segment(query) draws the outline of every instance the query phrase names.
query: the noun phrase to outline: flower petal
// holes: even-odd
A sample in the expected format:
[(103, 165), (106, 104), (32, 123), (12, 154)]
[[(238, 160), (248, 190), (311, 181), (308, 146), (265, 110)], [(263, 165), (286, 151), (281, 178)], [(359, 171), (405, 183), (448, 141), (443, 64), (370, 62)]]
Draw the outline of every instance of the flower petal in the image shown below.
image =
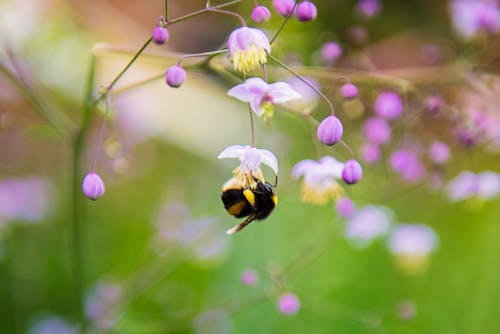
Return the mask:
[(261, 108), (262, 100), (262, 98), (258, 96), (255, 96), (250, 102), (250, 106), (252, 110), (256, 113), (256, 115), (260, 117), (265, 112), (265, 108)]
[(278, 162), (274, 154), (270, 151), (266, 149), (261, 149), (259, 150), (262, 155), (262, 163), (270, 167), (276, 173), (274, 174), (278, 174)]
[(344, 167), (344, 163), (340, 162), (334, 158), (330, 156), (325, 156), (320, 159), (320, 161), (321, 167), (326, 175), (330, 175), (338, 179), (342, 178), (342, 171)]
[(259, 167), (263, 160), (263, 156), (261, 150), (258, 149), (253, 147), (248, 147), (243, 153), (242, 157), (241, 158), (242, 163), (246, 165), (250, 170), (254, 171), (259, 168)]
[(269, 85), (269, 89), (267, 93), (271, 98), (273, 103), (284, 103), (292, 100), (301, 98), (302, 96), (290, 85), (284, 82), (277, 82)]
[(230, 89), (227, 93), (228, 95), (236, 98), (244, 102), (250, 102), (256, 98), (262, 99), (266, 92), (269, 88), (268, 84), (260, 78), (250, 78), (243, 83), (236, 86)]
[(315, 161), (308, 159), (300, 161), (293, 167), (292, 174), (291, 172), (293, 178), (297, 179), (301, 176), (307, 173), (308, 173), (316, 167), (317, 167), (318, 163)]
[(219, 159), (228, 158), (241, 158), (246, 150), (251, 147), (247, 145), (243, 146), (244, 145), (233, 145), (228, 147), (221, 152), (218, 157)]

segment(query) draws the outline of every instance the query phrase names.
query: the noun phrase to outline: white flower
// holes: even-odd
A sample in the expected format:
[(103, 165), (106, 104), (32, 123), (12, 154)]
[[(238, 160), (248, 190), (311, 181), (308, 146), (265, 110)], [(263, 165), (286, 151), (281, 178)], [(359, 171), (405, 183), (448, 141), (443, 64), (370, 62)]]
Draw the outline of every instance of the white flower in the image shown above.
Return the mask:
[(367, 206), (357, 211), (355, 214), (347, 223), (345, 233), (346, 237), (360, 247), (366, 247), (371, 241), (388, 233), (392, 216), (390, 211), (384, 207), (376, 206)]
[(301, 98), (300, 94), (288, 84), (283, 82), (278, 82), (271, 84), (269, 84), (260, 78), (256, 77), (247, 79), (243, 84), (240, 84), (230, 89), (227, 94), (240, 100), (241, 101), (250, 103), (251, 108), (259, 117), (263, 115), (268, 108), (272, 107), (272, 104), (284, 103), (292, 100)]
[(389, 250), (395, 255), (402, 255), (427, 256), (436, 249), (438, 239), (436, 233), (428, 226), (421, 224), (399, 224), (392, 231), (389, 240)]
[(324, 156), (319, 161), (309, 160), (302, 160), (295, 165), (292, 171), (292, 177), (297, 179), (303, 175), (304, 179), (302, 190), (302, 197), (305, 202), (316, 204), (326, 204), (330, 198), (335, 199), (339, 197), (343, 194), (343, 189), (336, 180), (341, 178), (344, 164), (329, 156)]
[(271, 52), (271, 48), (270, 43), (266, 35), (260, 29), (245, 27), (241, 27), (234, 30), (230, 35), (227, 43), (229, 52), (234, 65), (234, 69), (245, 74), (259, 66), (259, 65), (267, 63), (267, 54)]

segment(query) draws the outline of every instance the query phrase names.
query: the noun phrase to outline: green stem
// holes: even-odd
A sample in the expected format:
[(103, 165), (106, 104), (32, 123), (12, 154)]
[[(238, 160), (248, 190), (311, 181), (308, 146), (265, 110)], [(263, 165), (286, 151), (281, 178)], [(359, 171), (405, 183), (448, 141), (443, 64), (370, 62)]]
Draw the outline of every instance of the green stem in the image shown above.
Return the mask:
[(164, 18), (167, 22), (168, 20), (168, 0), (165, 0), (164, 4), (165, 16)]
[(287, 15), (285, 19), (280, 26), (277, 31), (274, 35), (270, 41), (270, 44), (272, 44), (284, 28), (286, 24), (289, 20), (289, 19), (293, 14), (297, 5), (297, 3), (295, 3), (294, 6), (289, 15)]
[(169, 25), (183, 21), (193, 17), (204, 13), (207, 12), (212, 9), (218, 9), (226, 7), (240, 2), (243, 0), (233, 0), (222, 4), (208, 8), (205, 8), (180, 17), (169, 21), (168, 22)]
[(206, 52), (185, 55), (180, 57), (178, 62), (177, 65), (180, 66), (183, 60), (187, 58), (203, 57), (207, 56), (211, 57), (216, 56), (220, 54), (226, 53), (229, 50), (226, 48), (224, 49)]
[(295, 76), (304, 83), (317, 93), (329, 106), (332, 114), (335, 114), (335, 110), (333, 105), (331, 101), (318, 89), (304, 78), (298, 73), (294, 70), (283, 63), (275, 57), (269, 54), (268, 57), (271, 59), (280, 66)]

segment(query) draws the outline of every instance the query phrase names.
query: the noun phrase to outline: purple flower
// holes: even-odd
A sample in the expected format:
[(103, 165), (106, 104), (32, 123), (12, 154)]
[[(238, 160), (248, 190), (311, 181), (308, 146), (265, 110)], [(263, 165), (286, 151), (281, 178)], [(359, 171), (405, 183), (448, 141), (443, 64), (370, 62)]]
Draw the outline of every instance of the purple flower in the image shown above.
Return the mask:
[(335, 199), (341, 196), (343, 192), (343, 190), (336, 180), (340, 179), (341, 177), (344, 164), (329, 156), (324, 156), (319, 161), (307, 160), (302, 160), (295, 165), (292, 170), (292, 177), (297, 179), (303, 176), (304, 180), (302, 187), (302, 197), (303, 201), (315, 204), (323, 205), (327, 203), (330, 198)]
[(438, 95), (433, 95), (427, 97), (424, 103), (425, 105), (426, 110), (432, 115), (434, 115), (438, 113), (441, 109), (443, 107), (444, 103), (443, 99)]
[(273, 0), (273, 6), (277, 12), (281, 15), (286, 17), (287, 16), (291, 15), (295, 5), (295, 0)]
[(438, 164), (442, 164), (449, 160), (450, 155), (450, 151), (447, 145), (444, 143), (438, 141), (434, 141), (431, 145), (429, 149), (429, 153), (431, 158), (434, 162)]
[[(291, 101), (286, 103), (285, 107), (302, 113), (308, 115), (317, 106), (319, 98), (318, 94), (308, 85), (294, 75), (286, 80), (294, 90), (300, 94), (302, 98)], [(303, 77), (309, 84), (318, 89), (320, 88), (319, 84), (314, 78), (308, 77)]]
[(322, 58), (330, 65), (331, 65), (336, 62), (336, 61), (342, 54), (342, 49), (338, 42), (331, 41), (327, 42), (322, 46), (321, 53)]
[(307, 1), (303, 1), (297, 5), (295, 14), (296, 14), (298, 20), (303, 22), (312, 20), (316, 18), (317, 14), (317, 9), (315, 5), (311, 2), (306, 0)]
[(350, 83), (346, 83), (348, 84), (344, 84), (341, 89), (343, 97), (347, 99), (352, 99), (357, 97), (358, 95), (358, 90), (357, 88), (354, 84)]
[(340, 198), (336, 201), (335, 206), (337, 212), (339, 216), (345, 218), (349, 218), (353, 216), (355, 212), (355, 205), (353, 201), (347, 197), (343, 197), (341, 198)]
[(363, 171), (361, 165), (355, 160), (352, 159), (345, 162), (342, 172), (342, 178), (346, 184), (352, 185), (360, 181), (362, 177), (363, 173)]
[(450, 3), (450, 9), (452, 17), (452, 22), (457, 33), (465, 39), (471, 39), (483, 32), (494, 34), (500, 32), (500, 11), (495, 1), (485, 0), (455, 0)]
[(382, 118), (378, 117), (373, 117), (366, 120), (363, 126), (363, 130), (365, 138), (371, 143), (378, 145), (387, 143), (391, 137), (391, 128), (387, 121)]
[(383, 207), (375, 206), (367, 206), (357, 211), (354, 215), (347, 223), (345, 232), (346, 238), (352, 241), (357, 247), (366, 247), (376, 238), (386, 235), (389, 230), (391, 218), (391, 213)]
[(496, 197), (500, 194), (500, 176), (498, 173), (491, 171), (485, 171), (478, 174), (478, 184), (477, 195), (481, 198), (487, 200)]
[(169, 38), (169, 34), (167, 29), (165, 27), (159, 26), (157, 26), (153, 29), (152, 34), (152, 39), (154, 43), (161, 45), (165, 43)]
[(363, 17), (368, 19), (373, 17), (380, 13), (380, 12), (382, 8), (382, 3), (378, 0), (359, 0), (355, 7), (356, 11), (357, 12)]
[(249, 286), (253, 286), (257, 284), (259, 279), (257, 271), (253, 269), (246, 269), (242, 274), (241, 278), (241, 282), (245, 285)]
[(271, 47), (267, 37), (260, 29), (245, 27), (241, 27), (232, 31), (228, 39), (228, 48), (235, 70), (245, 74), (261, 65), (267, 63), (267, 54), (271, 52)]
[(47, 317), (39, 320), (31, 326), (30, 331), (29, 329), (29, 334), (75, 334), (79, 333), (77, 327), (69, 323), (63, 319), (55, 316), (50, 316), (52, 317)]
[(268, 8), (264, 6), (260, 5), (257, 6), (256, 5), (252, 11), (251, 16), (251, 17), (253, 21), (259, 24), (266, 22), (270, 19), (271, 15), (271, 14)]
[(300, 301), (296, 295), (292, 293), (286, 293), (282, 295), (281, 295), (278, 300), (278, 310), (282, 313), (288, 315), (294, 315), (299, 312), (300, 306)]
[(368, 142), (363, 145), (360, 150), (360, 153), (364, 162), (368, 164), (373, 164), (379, 161), (381, 156), (381, 154), (380, 149), (378, 145), (370, 142)]
[(182, 67), (178, 65), (174, 65), (169, 68), (166, 73), (166, 77), (165, 78), (168, 85), (173, 88), (177, 88), (181, 86), (184, 82), (186, 79), (186, 72)]
[(82, 185), (82, 191), (86, 197), (92, 200), (96, 200), (101, 197), (102, 197), (105, 191), (105, 187), (103, 182), (100, 176), (94, 172), (86, 174), (83, 180)]
[(91, 320), (95, 327), (99, 328), (101, 330), (110, 329), (116, 320), (117, 314), (116, 315), (118, 305), (122, 296), (122, 287), (118, 283), (112, 282), (98, 282), (86, 296), (85, 305), (85, 312), (88, 319)]
[(447, 189), (450, 199), (454, 201), (458, 201), (466, 199), (475, 195), (479, 187), (479, 183), (477, 175), (469, 171), (464, 171), (448, 183)]
[(437, 236), (433, 229), (426, 225), (420, 224), (398, 224), (391, 232), (388, 243), (391, 253), (398, 256), (427, 256), (435, 250), (437, 246), (438, 240)]
[(251, 108), (260, 118), (265, 112), (268, 116), (272, 116), (272, 105), (278, 103), (284, 103), (292, 100), (301, 98), (301, 95), (288, 84), (283, 82), (277, 82), (270, 85), (260, 78), (256, 77), (247, 79), (243, 84), (240, 84), (230, 89), (227, 94), (240, 100), (241, 101), (250, 103)]
[(400, 117), (403, 111), (403, 103), (400, 97), (396, 93), (392, 92), (382, 92), (377, 98), (374, 105), (374, 110), (376, 114), (388, 120), (392, 120), (396, 119)]
[(425, 169), (419, 159), (417, 154), (414, 150), (408, 149), (401, 149), (393, 153), (390, 158), (391, 167), (400, 174), (403, 180), (410, 182), (417, 182), (421, 180), (425, 175)]
[(335, 144), (341, 140), (343, 132), (343, 126), (341, 122), (336, 116), (330, 115), (321, 122), (318, 127), (317, 132), (317, 137), (320, 142), (325, 145), (329, 145), (330, 146)]

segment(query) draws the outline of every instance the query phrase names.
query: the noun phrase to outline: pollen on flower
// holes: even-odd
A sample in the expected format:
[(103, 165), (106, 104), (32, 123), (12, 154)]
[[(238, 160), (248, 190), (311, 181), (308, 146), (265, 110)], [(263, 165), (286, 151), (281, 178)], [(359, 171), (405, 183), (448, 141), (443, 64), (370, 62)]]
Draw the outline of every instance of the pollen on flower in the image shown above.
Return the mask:
[(235, 51), (233, 55), (233, 61), (234, 69), (245, 74), (263, 64), (267, 63), (267, 54), (265, 50), (256, 46), (252, 44), (247, 49)]
[(345, 193), (343, 188), (337, 182), (333, 181), (331, 182), (325, 182), (325, 185), (322, 187), (313, 187), (305, 182), (302, 184), (301, 191), (302, 200), (307, 203), (319, 205), (324, 205), (328, 203), (330, 199), (335, 200), (342, 197)]

